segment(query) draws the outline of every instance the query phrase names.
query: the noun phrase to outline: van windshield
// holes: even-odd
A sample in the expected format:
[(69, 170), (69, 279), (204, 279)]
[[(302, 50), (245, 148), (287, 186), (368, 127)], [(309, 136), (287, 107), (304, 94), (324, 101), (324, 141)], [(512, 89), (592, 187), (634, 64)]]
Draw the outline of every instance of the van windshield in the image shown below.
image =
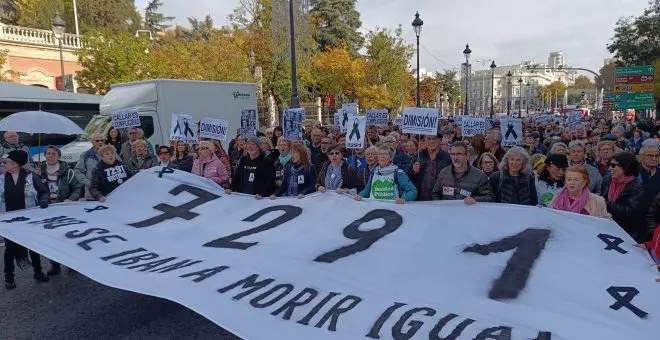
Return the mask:
[(92, 134), (98, 133), (105, 136), (112, 125), (111, 117), (107, 116), (103, 116), (99, 115), (92, 118), (85, 128), (82, 135), (81, 134), (77, 141), (81, 141), (90, 142)]

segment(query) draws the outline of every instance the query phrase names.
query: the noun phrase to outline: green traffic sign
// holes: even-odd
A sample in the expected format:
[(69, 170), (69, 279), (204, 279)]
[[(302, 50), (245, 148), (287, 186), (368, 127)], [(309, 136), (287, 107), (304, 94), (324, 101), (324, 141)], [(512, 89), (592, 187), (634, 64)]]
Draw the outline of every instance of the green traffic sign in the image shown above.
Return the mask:
[(632, 109), (653, 109), (654, 105), (654, 103), (649, 101), (642, 102), (624, 101), (622, 102), (615, 102), (615, 109), (619, 110)]
[(637, 66), (621, 67), (617, 67), (615, 71), (616, 76), (640, 75), (651, 75), (655, 74), (655, 66), (651, 65), (645, 66)]
[(615, 94), (614, 96), (614, 100), (617, 101), (652, 101), (653, 99), (653, 93), (651, 92), (647, 92), (643, 93), (625, 93)]

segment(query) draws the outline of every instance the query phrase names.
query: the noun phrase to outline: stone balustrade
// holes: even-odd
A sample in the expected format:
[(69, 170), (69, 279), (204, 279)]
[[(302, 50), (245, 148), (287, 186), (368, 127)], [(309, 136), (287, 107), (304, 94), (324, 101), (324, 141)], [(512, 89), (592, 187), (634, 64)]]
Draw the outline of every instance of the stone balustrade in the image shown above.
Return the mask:
[[(0, 41), (7, 41), (19, 43), (33, 44), (37, 45), (59, 47), (59, 40), (57, 39), (52, 31), (16, 26), (8, 25), (0, 23)], [(65, 34), (62, 40), (62, 47), (65, 49), (80, 49), (82, 46), (81, 37), (74, 34)]]

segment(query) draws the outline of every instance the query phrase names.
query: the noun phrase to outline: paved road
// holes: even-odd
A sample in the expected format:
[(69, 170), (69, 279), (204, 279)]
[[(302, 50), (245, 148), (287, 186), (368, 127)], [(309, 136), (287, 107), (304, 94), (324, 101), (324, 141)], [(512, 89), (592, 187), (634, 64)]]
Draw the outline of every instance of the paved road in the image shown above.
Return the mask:
[[(4, 275), (2, 279), (0, 289), (0, 338), (4, 340), (33, 340), (40, 339), (75, 340), (81, 339), (108, 340), (179, 340), (194, 339), (235, 340), (240, 339), (190, 310), (178, 304), (166, 300), (106, 287), (91, 280), (80, 274), (63, 269), (62, 274), (52, 278), (49, 283), (37, 283), (32, 278), (32, 269), (17, 272), (17, 288), (10, 291), (4, 290)], [(4, 248), (0, 248), (0, 254), (4, 254)], [(47, 260), (43, 259), (42, 263), (47, 265)]]

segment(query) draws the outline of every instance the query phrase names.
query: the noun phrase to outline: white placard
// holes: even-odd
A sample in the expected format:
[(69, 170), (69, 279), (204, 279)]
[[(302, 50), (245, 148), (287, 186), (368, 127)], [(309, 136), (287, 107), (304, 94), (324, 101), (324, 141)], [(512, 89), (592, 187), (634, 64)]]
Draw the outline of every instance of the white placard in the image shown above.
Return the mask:
[(341, 133), (347, 133), (347, 130), (354, 120), (357, 115), (357, 111), (353, 112), (354, 111), (349, 108), (343, 108), (339, 110), (339, 124)]
[(401, 126), (403, 125), (404, 120), (403, 116), (399, 116), (395, 117), (395, 118), (393, 122), (394, 125)]
[(298, 108), (296, 109), (287, 109), (284, 111), (283, 118), (284, 122), (283, 127), (283, 135), (286, 140), (295, 141), (302, 141), (303, 131), (302, 133), (303, 126), (303, 122), (305, 119), (305, 110), (302, 108)]
[(518, 145), (522, 145), (524, 136), (522, 126), (522, 120), (519, 118), (500, 118), (501, 142), (501, 147), (509, 147)]
[(438, 123), (439, 109), (435, 108), (404, 107), (403, 112), (404, 116), (403, 133), (406, 133), (422, 135), (437, 135)]
[(582, 112), (578, 111), (572, 111), (568, 113), (566, 122), (567, 126), (571, 132), (575, 131), (578, 124), (579, 125), (580, 124), (583, 118), (583, 116)]
[(367, 126), (387, 126), (389, 122), (389, 114), (387, 109), (372, 109), (366, 111), (365, 115), (367, 120), (366, 122)]
[(139, 114), (138, 110), (132, 109), (125, 109), (121, 110), (118, 110), (111, 113), (112, 126), (116, 129), (122, 129), (141, 126)]
[(350, 124), (349, 123), (346, 135), (346, 149), (359, 149), (364, 148), (364, 144), (366, 132), (366, 117), (362, 116), (355, 116)]
[(228, 128), (228, 121), (219, 119), (207, 118), (203, 118), (200, 122), (200, 138), (206, 138), (223, 141), (226, 141), (227, 134)]
[(258, 129), (258, 119), (256, 110), (252, 109), (244, 109), (241, 113), (241, 134), (240, 132), (241, 137), (246, 138), (256, 136)]
[(462, 119), (461, 126), (462, 126), (461, 131), (463, 137), (472, 137), (478, 134), (486, 135), (485, 134), (487, 127), (486, 118), (479, 118), (465, 117)]
[(359, 111), (359, 107), (357, 103), (344, 103), (346, 104), (342, 104), (342, 109), (343, 109), (347, 110), (349, 115), (353, 116), (357, 116)]
[[(392, 339), (405, 332), (405, 339), (418, 340), (456, 335), (455, 340), (491, 339), (636, 340), (657, 338), (660, 321), (660, 290), (652, 260), (620, 227), (608, 220), (542, 208), (499, 204), (465, 205), (462, 201), (410, 202), (404, 205), (368, 200), (357, 202), (351, 197), (330, 192), (297, 199), (255, 200), (253, 196), (226, 193), (211, 180), (185, 172), (157, 167), (140, 172), (107, 197), (106, 203), (86, 202), (57, 204), (47, 208), (6, 213), (0, 219), (0, 234), (101, 283), (121, 289), (169, 299), (192, 309), (245, 340), (305, 340)], [(438, 227), (438, 216), (442, 216), (442, 227)]]
[(537, 124), (545, 124), (554, 120), (554, 116), (546, 114), (538, 114), (533, 116), (534, 122)]
[(172, 114), (172, 119), (170, 136), (170, 140), (182, 141), (186, 143), (193, 144), (197, 143), (196, 127), (192, 116), (185, 114), (182, 113), (178, 114)]

